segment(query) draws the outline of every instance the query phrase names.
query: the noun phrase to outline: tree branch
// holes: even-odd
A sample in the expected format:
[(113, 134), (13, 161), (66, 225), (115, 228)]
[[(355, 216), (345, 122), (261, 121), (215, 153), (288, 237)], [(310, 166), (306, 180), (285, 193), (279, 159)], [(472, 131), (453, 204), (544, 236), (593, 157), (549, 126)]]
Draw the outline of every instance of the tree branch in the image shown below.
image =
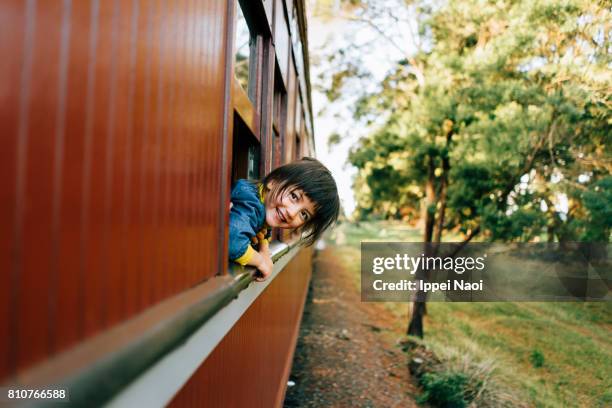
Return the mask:
[[(425, 82), (425, 78), (423, 72), (423, 67), (417, 62), (415, 58), (408, 53), (390, 36), (388, 34), (372, 21), (368, 19), (357, 17), (346, 17), (347, 20), (351, 21), (364, 23), (374, 30), (382, 37), (390, 43), (395, 49), (399, 51), (402, 55), (410, 64), (412, 70), (415, 75), (420, 86), (424, 86)], [(415, 45), (415, 48), (419, 49), (418, 45)]]

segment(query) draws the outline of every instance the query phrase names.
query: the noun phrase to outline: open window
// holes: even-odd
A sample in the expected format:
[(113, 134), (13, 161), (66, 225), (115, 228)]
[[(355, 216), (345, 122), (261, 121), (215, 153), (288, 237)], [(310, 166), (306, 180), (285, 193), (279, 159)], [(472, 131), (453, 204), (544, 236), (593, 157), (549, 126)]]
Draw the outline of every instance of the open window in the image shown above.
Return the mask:
[(232, 97), (234, 113), (232, 153), (232, 183), (241, 178), (255, 180), (261, 178), (260, 169), (262, 150), (260, 143), (260, 93), (262, 79), (261, 66), (261, 48), (263, 31), (261, 27), (261, 21), (257, 20), (257, 4), (252, 1), (236, 1), (236, 10), (234, 44), (234, 76), (232, 80)]
[[(252, 1), (248, 0), (236, 0), (236, 9), (234, 27), (234, 74), (232, 79), (233, 131), (231, 176), (232, 182), (244, 178), (252, 180), (262, 179), (270, 170), (301, 156), (301, 142), (297, 141), (299, 129), (295, 118), (302, 115), (300, 109), (296, 109), (297, 77), (292, 51), (294, 46), (290, 32), (298, 30), (293, 1), (289, 2), (286, 10), (283, 0)], [(273, 231), (273, 239), (281, 239), (281, 231)]]
[(232, 184), (239, 179), (257, 180), (261, 178), (260, 171), (260, 162), (261, 150), (259, 142), (252, 134), (247, 126), (240, 116), (234, 115), (234, 133), (232, 159)]
[(254, 90), (256, 83), (256, 68), (255, 64), (256, 58), (256, 34), (252, 28), (253, 24), (249, 25), (246, 18), (240, 3), (237, 6), (236, 27), (234, 49), (234, 74), (238, 83), (251, 102), (254, 103)]
[(285, 127), (287, 103), (287, 95), (280, 74), (275, 75), (274, 88), (273, 111), (272, 121), (273, 123), (272, 158), (272, 167), (275, 168), (283, 164), (284, 141), (285, 137)]

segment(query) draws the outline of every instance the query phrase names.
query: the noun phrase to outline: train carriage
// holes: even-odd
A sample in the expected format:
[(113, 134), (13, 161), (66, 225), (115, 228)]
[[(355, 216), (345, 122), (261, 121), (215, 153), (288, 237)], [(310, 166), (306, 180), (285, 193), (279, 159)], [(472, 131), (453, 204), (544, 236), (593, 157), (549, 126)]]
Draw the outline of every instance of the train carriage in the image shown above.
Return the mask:
[(265, 283), (252, 283), (252, 270), (228, 263), (229, 196), (232, 182), (240, 178), (260, 179), (277, 166), (314, 153), (305, 6), (303, 0), (62, 0), (7, 0), (0, 3), (0, 167), (1, 267), (4, 284), (0, 286), (0, 383), (6, 387), (67, 389), (69, 398), (75, 405), (148, 406), (282, 406), (311, 269), (311, 249), (298, 246), (298, 236), (273, 231), (274, 272)]

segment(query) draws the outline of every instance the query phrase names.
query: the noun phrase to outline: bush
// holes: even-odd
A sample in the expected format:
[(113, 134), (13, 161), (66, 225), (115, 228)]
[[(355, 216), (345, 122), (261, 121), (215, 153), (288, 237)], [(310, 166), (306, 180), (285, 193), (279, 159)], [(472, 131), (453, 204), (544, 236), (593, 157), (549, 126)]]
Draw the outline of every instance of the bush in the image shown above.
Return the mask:
[(532, 364), (535, 368), (539, 368), (543, 366), (545, 361), (543, 353), (539, 350), (537, 349), (533, 349), (529, 357), (529, 359)]
[(450, 346), (437, 348), (438, 353), (434, 353), (422, 340), (410, 338), (402, 343), (402, 349), (411, 355), (409, 366), (410, 371), (417, 379), (423, 390), (423, 394), (417, 398), (417, 402), (426, 403), (436, 407), (452, 407), (505, 408), (528, 407), (519, 396), (513, 395), (499, 382), (495, 372), (495, 366), (492, 360), (478, 360), (471, 350), (461, 349)]
[(468, 380), (467, 376), (462, 373), (452, 372), (433, 372), (422, 375), (421, 383), (425, 393), (418, 398), (419, 403), (427, 402), (436, 406), (450, 408), (463, 408), (467, 406), (467, 402), (464, 395)]

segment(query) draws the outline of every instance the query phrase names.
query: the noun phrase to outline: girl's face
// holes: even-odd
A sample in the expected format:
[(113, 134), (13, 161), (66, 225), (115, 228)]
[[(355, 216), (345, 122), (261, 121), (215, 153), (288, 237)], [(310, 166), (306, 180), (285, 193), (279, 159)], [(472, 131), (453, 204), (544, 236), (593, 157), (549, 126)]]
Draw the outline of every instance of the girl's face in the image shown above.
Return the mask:
[(315, 214), (314, 203), (304, 194), (302, 190), (289, 188), (283, 194), (276, 197), (275, 201), (266, 202), (266, 222), (268, 226), (286, 229), (295, 229), (304, 225)]

